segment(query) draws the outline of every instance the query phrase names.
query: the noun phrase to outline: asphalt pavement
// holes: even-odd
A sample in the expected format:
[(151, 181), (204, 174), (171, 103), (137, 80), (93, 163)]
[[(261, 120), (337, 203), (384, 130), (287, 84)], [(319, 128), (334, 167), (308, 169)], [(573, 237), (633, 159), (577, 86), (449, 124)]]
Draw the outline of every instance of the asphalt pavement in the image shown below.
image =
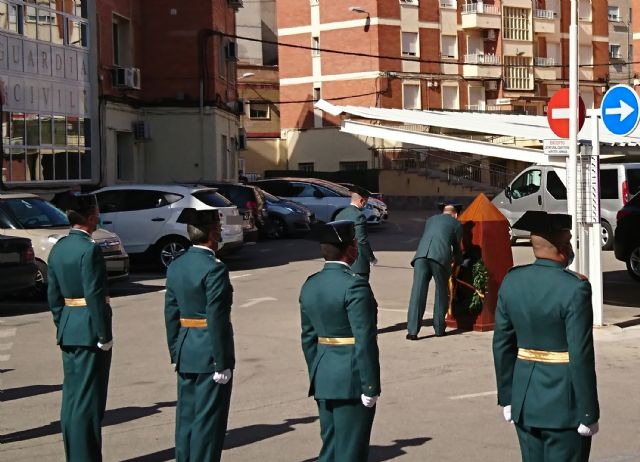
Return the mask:
[[(519, 449), (513, 426), (504, 422), (496, 398), (491, 349), (492, 333), (461, 332), (435, 339), (430, 318), (434, 290), (429, 291), (427, 314), (419, 342), (406, 342), (406, 312), (413, 275), (409, 263), (425, 220), (416, 212), (393, 212), (391, 221), (371, 231), (372, 244), (380, 263), (372, 272), (371, 284), (379, 304), (379, 338), (382, 372), (382, 391), (374, 424), (370, 461), (519, 461)], [(298, 293), (305, 279), (322, 267), (317, 244), (303, 239), (286, 239), (249, 246), (227, 260), (235, 292), (233, 310), (237, 362), (224, 461), (274, 461), (309, 462), (315, 460), (321, 446), (315, 402), (307, 397), (308, 381), (300, 344)], [(104, 461), (173, 461), (176, 379), (169, 360), (163, 322), (164, 274), (136, 267), (129, 281), (111, 287), (115, 343), (103, 440)], [(61, 356), (55, 341), (53, 322), (45, 304), (18, 300), (0, 300), (0, 461), (64, 461), (59, 422), (62, 377)], [(601, 411), (601, 431), (593, 440), (592, 461), (603, 462), (639, 461), (640, 399), (636, 393), (640, 377), (640, 286), (627, 275), (623, 264), (615, 260), (612, 252), (603, 252), (605, 327), (595, 329), (596, 353)], [(512, 247), (516, 264), (533, 261), (531, 248), (525, 243)]]

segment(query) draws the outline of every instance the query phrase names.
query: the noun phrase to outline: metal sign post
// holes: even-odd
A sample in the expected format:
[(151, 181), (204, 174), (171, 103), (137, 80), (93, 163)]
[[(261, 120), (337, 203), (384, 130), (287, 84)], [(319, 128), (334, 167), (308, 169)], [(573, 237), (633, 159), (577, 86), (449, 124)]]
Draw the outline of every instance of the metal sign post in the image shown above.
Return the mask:
[(600, 109), (589, 110), (592, 122), (592, 150), (589, 159), (589, 176), (590, 180), (583, 191), (584, 206), (590, 216), (586, 216), (587, 239), (584, 246), (587, 252), (584, 262), (588, 269), (586, 273), (592, 286), (593, 325), (598, 326), (603, 326), (603, 278), (602, 274), (600, 196), (599, 172), (600, 154), (599, 125)]
[[(577, 237), (579, 233), (577, 217), (577, 179), (576, 175), (577, 165), (578, 136), (578, 96), (579, 92), (578, 71), (578, 23), (577, 18), (578, 0), (571, 0), (571, 20), (569, 30), (569, 90), (570, 94), (569, 101), (569, 156), (567, 160), (567, 199), (568, 213), (572, 218), (572, 237), (571, 242), (574, 249), (577, 249)], [(570, 267), (573, 270), (578, 270), (580, 263), (578, 257)]]

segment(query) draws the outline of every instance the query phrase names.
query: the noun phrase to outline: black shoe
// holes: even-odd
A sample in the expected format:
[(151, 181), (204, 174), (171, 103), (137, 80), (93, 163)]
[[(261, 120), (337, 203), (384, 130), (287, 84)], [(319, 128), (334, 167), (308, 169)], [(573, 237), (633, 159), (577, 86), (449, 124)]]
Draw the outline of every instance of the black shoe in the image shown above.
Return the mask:
[(411, 340), (413, 341), (418, 340), (418, 336), (415, 334), (407, 334), (406, 337), (407, 340)]
[(441, 334), (437, 334), (436, 332), (435, 336), (438, 337), (442, 337), (446, 336), (446, 332), (442, 332)]

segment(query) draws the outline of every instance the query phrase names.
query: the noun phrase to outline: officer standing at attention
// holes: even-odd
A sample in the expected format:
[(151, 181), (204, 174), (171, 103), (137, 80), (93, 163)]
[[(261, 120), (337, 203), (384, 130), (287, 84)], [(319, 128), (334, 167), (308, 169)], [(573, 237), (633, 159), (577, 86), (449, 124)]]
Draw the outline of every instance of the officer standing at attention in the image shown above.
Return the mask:
[(493, 344), (494, 360), (498, 391), (498, 404), (503, 407), (504, 419), (515, 423), (523, 462), (588, 462), (592, 435), (598, 432), (599, 409), (596, 382), (592, 328), (591, 286), (586, 278), (566, 269), (573, 259), (574, 253), (570, 242), (571, 216), (562, 214), (549, 214), (539, 211), (527, 211), (513, 228), (531, 231), (531, 241), (536, 261), (532, 264), (512, 268), (505, 278), (499, 290)]
[(101, 426), (105, 411), (113, 342), (112, 331), (112, 313), (107, 294), (107, 276), (105, 263), (101, 249), (91, 237), (99, 222), (99, 211), (95, 195), (79, 195), (68, 198), (67, 216), (72, 227), (68, 235), (60, 239), (52, 248), (48, 261), (48, 301), (57, 331), (57, 342), (62, 351), (64, 377), (60, 420), (67, 462), (101, 462)]
[(221, 236), (221, 226), (217, 210), (205, 210), (185, 209), (178, 218), (178, 222), (187, 224), (187, 230), (192, 246), (169, 266), (167, 273), (165, 304), (165, 318), (167, 337), (171, 360), (177, 373), (177, 394), (175, 446), (177, 462), (203, 462), (220, 461), (227, 426), (232, 387), (232, 371), (235, 365), (233, 331), (230, 319), (233, 291), (226, 266), (215, 255)]
[(349, 267), (357, 258), (357, 248), (354, 223), (350, 221), (337, 221), (325, 224), (320, 231), (321, 252), (326, 262), (324, 268), (319, 272), (309, 277), (303, 286), (300, 295), (302, 347), (310, 378), (309, 396), (314, 396), (319, 409), (322, 444), (318, 462), (367, 462), (370, 436), (375, 412), (375, 404), (381, 391), (380, 380), (379, 352), (377, 342), (377, 304), (367, 280), (357, 276)]
[(339, 212), (335, 218), (336, 221), (347, 220), (355, 223), (355, 234), (357, 242), (358, 251), (358, 255), (356, 260), (351, 267), (352, 271), (369, 281), (370, 271), (370, 264), (376, 265), (377, 261), (369, 243), (367, 228), (367, 221), (363, 212), (369, 198), (370, 192), (363, 188), (353, 185), (348, 188), (351, 192), (351, 201), (350, 205)]
[(441, 203), (439, 207), (441, 214), (433, 216), (426, 221), (424, 230), (416, 252), (411, 263), (414, 268), (412, 289), (408, 311), (407, 340), (417, 340), (426, 306), (428, 286), (432, 276), (435, 281), (436, 291), (433, 315), (433, 325), (436, 336), (445, 336), (445, 319), (448, 302), (448, 279), (451, 273), (451, 266), (452, 260), (458, 265), (463, 261), (460, 246), (463, 233), (463, 228), (457, 217), (463, 207), (458, 204), (453, 205)]

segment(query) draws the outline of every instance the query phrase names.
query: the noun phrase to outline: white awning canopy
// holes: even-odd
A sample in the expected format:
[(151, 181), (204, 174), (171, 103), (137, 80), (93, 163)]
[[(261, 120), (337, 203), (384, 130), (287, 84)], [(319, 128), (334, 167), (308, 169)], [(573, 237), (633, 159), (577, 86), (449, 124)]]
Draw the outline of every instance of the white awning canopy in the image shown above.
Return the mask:
[[(546, 116), (538, 116), (469, 112), (424, 111), (335, 105), (325, 100), (319, 100), (314, 106), (334, 116), (345, 115), (368, 120), (404, 124), (399, 126), (385, 126), (363, 121), (359, 122), (345, 118), (342, 123), (342, 131), (354, 134), (388, 139), (423, 146), (537, 163), (549, 162), (549, 158), (541, 150), (509, 146), (446, 135), (438, 135), (422, 131), (410, 125), (437, 127), (475, 132), (487, 135), (507, 136), (542, 141), (548, 139), (558, 139), (549, 127)], [(623, 146), (640, 146), (640, 127), (629, 136), (623, 137), (610, 134), (600, 120), (600, 143)], [(591, 142), (591, 121), (587, 120), (579, 134), (579, 139), (587, 144)]]

